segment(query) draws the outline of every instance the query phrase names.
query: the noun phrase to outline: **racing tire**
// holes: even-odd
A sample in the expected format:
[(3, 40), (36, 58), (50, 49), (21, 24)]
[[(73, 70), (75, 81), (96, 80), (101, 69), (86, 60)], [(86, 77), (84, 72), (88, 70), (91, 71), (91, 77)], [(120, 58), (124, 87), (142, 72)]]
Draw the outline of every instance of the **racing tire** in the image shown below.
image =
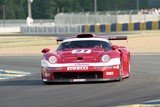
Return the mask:
[(131, 77), (130, 76), (131, 70), (131, 65), (130, 67), (131, 62), (129, 60), (128, 69), (128, 77), (127, 78)]
[(49, 82), (43, 82), (44, 85), (51, 85), (51, 83)]
[(119, 81), (122, 81), (123, 77), (123, 73), (122, 75), (123, 69), (123, 65), (121, 60), (120, 66), (119, 75)]
[(42, 83), (45, 85), (52, 85), (50, 84), (52, 83), (48, 82), (42, 80)]

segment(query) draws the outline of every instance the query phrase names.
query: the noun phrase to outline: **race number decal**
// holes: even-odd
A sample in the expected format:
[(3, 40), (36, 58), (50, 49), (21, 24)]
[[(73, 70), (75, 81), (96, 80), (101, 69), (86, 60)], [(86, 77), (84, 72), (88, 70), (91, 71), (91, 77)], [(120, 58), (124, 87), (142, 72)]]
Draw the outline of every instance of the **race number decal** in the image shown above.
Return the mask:
[(70, 53), (74, 54), (79, 53), (91, 53), (91, 50), (89, 49), (76, 49), (78, 50), (74, 50)]

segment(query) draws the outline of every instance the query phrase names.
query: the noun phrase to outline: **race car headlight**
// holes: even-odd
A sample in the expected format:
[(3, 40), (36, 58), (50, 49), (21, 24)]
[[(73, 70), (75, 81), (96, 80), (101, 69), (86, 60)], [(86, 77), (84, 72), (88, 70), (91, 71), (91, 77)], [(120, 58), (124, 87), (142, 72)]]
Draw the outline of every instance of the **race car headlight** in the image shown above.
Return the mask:
[(110, 59), (109, 55), (103, 55), (102, 58), (102, 62), (108, 62)]
[(49, 58), (49, 62), (52, 64), (57, 62), (57, 58), (54, 56), (52, 56)]

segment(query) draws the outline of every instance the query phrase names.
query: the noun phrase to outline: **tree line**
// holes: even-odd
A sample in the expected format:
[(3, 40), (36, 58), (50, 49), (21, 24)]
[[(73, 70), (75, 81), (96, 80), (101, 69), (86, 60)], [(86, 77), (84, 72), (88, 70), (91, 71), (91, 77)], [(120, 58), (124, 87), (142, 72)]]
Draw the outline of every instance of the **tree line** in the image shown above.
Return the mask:
[[(94, 0), (33, 0), (32, 5), (32, 15), (33, 19), (53, 19), (56, 14), (62, 12), (94, 12)], [(3, 19), (5, 16), (5, 19), (26, 19), (28, 15), (28, 0), (0, 0), (0, 19)], [(137, 0), (97, 0), (97, 10), (100, 11), (108, 11), (125, 10), (133, 10), (137, 9)], [(148, 0), (139, 0), (139, 4), (140, 8), (147, 8), (148, 6)], [(4, 13), (5, 11), (5, 15)]]

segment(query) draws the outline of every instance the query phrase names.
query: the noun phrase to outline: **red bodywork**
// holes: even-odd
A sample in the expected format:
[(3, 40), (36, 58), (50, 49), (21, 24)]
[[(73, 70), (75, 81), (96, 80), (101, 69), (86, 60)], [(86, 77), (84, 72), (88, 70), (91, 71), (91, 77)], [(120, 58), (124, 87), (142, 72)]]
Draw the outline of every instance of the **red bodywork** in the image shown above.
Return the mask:
[[(125, 47), (113, 45), (111, 43), (111, 49), (107, 50), (103, 48), (77, 48), (65, 49), (53, 51), (51, 51), (47, 48), (43, 49), (42, 52), (44, 53), (42, 58), (41, 65), (41, 70), (42, 80), (44, 83), (53, 82), (76, 82), (97, 81), (104, 81), (117, 80), (121, 80), (124, 78), (129, 77), (130, 73), (130, 53)], [(83, 34), (79, 34), (81, 35), (75, 36), (80, 39), (83, 38), (94, 38), (100, 38), (102, 37), (95, 36), (91, 34), (90, 35), (90, 36)], [(109, 56), (109, 61), (105, 62), (101, 59), (105, 55)], [(111, 40), (117, 40), (116, 37), (112, 37)], [(54, 56), (54, 57), (51, 62), (50, 60), (50, 56), (51, 57)], [(120, 36), (119, 38), (118, 36), (118, 40), (121, 40)], [(122, 39), (124, 40), (123, 36)], [(104, 39), (106, 39), (107, 38), (102, 38)]]

